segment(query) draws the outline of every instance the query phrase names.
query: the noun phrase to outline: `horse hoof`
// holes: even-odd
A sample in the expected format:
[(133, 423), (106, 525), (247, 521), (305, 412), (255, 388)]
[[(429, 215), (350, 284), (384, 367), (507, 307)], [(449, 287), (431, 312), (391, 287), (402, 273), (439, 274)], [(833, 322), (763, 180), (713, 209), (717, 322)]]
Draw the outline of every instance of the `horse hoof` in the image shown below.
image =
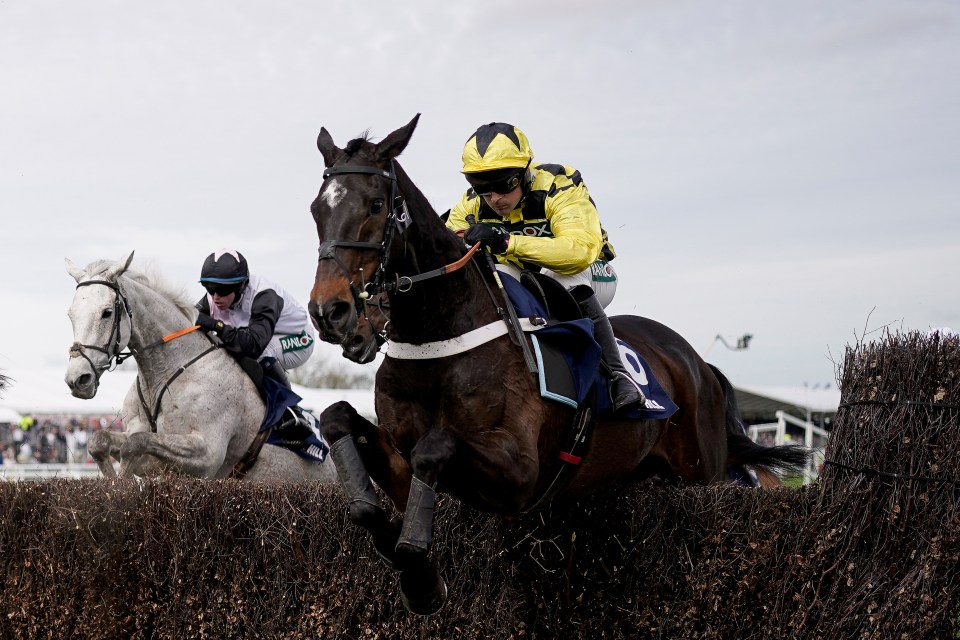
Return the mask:
[(400, 577), (401, 599), (404, 606), (408, 612), (418, 615), (430, 615), (440, 610), (446, 600), (448, 589), (437, 568), (433, 566), (424, 571), (410, 570), (402, 571)]
[[(396, 544), (391, 556), (393, 562), (391, 568), (404, 572), (408, 572), (412, 574), (419, 573), (419, 581), (425, 582), (438, 580), (428, 575), (424, 567), (430, 566), (431, 562), (428, 557), (428, 550), (422, 547), (412, 544), (404, 542), (400, 542)], [(408, 580), (414, 580), (414, 578), (408, 578)]]
[(395, 556), (408, 564), (413, 564), (425, 562), (428, 552), (425, 548), (405, 542), (400, 542), (395, 545)]

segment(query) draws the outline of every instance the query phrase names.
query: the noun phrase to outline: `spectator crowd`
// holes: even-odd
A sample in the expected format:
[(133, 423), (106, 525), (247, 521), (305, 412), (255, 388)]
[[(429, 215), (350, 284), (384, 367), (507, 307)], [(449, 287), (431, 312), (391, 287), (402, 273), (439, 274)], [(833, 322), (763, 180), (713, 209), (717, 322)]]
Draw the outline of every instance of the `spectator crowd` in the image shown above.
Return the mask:
[(19, 423), (0, 423), (0, 464), (65, 463), (93, 463), (87, 452), (87, 442), (92, 435), (101, 430), (122, 431), (122, 419), (116, 416), (78, 416), (60, 415), (40, 416), (24, 415)]

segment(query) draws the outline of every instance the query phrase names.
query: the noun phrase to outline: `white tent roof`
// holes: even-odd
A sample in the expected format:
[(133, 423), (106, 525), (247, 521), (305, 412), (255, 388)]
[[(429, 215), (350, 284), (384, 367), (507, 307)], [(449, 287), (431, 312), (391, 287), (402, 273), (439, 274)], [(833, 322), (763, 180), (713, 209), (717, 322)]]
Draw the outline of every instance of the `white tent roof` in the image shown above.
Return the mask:
[(14, 410), (8, 407), (0, 406), (0, 424), (18, 424), (22, 416)]
[[(42, 414), (114, 415), (120, 412), (125, 395), (131, 389), (137, 373), (132, 369), (107, 372), (102, 376), (99, 391), (93, 399), (85, 400), (73, 397), (63, 379), (65, 370), (45, 369), (11, 371), (7, 373), (11, 379), (9, 386), (0, 393), (0, 413), (12, 412), (22, 414)], [(360, 414), (370, 419), (375, 418), (373, 389), (316, 389), (293, 385), (293, 390), (303, 398), (302, 407), (318, 413), (336, 401), (345, 400), (351, 403)]]

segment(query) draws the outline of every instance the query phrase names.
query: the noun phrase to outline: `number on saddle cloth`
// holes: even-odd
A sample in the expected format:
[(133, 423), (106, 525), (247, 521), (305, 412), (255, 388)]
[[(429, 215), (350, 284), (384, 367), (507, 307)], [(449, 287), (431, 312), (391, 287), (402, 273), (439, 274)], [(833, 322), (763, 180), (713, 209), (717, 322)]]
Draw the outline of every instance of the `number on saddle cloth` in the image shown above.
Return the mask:
[[(634, 409), (624, 416), (635, 419), (665, 419), (671, 417), (679, 408), (665, 391), (657, 379), (649, 365), (635, 347), (617, 337), (617, 343), (620, 350), (621, 360), (627, 373), (643, 393), (646, 400), (643, 407)], [(595, 387), (597, 391), (597, 411), (601, 414), (605, 414), (611, 411), (609, 396), (605, 387), (609, 383), (604, 376), (599, 376)]]

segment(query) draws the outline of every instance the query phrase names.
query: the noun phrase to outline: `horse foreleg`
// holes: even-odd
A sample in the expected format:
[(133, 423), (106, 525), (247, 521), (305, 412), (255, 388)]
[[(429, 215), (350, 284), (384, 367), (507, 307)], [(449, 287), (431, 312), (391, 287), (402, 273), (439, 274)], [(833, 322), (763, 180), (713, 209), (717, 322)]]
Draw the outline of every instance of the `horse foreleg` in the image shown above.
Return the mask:
[(130, 434), (121, 448), (121, 466), (120, 475), (126, 477), (148, 473), (155, 474), (159, 469), (159, 464), (178, 473), (199, 477), (212, 477), (223, 463), (224, 451), (213, 451), (202, 436), (195, 434), (160, 434), (149, 432), (138, 432)]
[(351, 435), (345, 435), (330, 445), (330, 454), (334, 461), (340, 482), (348, 498), (350, 519), (356, 524), (368, 530), (371, 534), (375, 550), (388, 567), (399, 570), (395, 549), (400, 531), (400, 524), (390, 519), (371, 483), (365, 467)]
[(450, 431), (432, 430), (418, 442), (411, 452), (411, 461), (413, 473), (400, 536), (396, 546), (396, 552), (401, 561), (401, 594), (404, 605), (412, 613), (426, 614), (437, 612), (446, 599), (447, 589), (437, 566), (428, 557), (433, 538), (434, 515), (436, 500), (435, 490), (440, 473), (456, 452), (457, 443)]
[(440, 472), (456, 451), (456, 441), (448, 431), (434, 429), (430, 431), (416, 444), (411, 453), (411, 464), (413, 468), (413, 475), (406, 504), (403, 527), (398, 544), (398, 551), (405, 554), (424, 555), (428, 553), (432, 541), (433, 517), (436, 496), (435, 489)]
[(121, 448), (127, 439), (127, 433), (102, 430), (93, 434), (88, 441), (87, 446), (88, 453), (96, 463), (103, 477), (112, 478), (118, 476), (112, 462), (114, 458), (120, 459)]
[[(375, 460), (379, 447), (371, 446), (373, 437), (381, 430), (358, 414), (349, 403), (341, 401), (325, 409), (320, 416), (321, 429), (325, 438), (330, 444), (330, 455), (334, 462), (340, 483), (347, 496), (351, 521), (369, 531), (378, 554), (391, 569), (399, 569), (395, 549), (400, 531), (400, 524), (390, 519), (371, 483), (365, 460), (377, 467), (384, 466)], [(357, 439), (361, 439), (363, 452), (358, 451)]]

